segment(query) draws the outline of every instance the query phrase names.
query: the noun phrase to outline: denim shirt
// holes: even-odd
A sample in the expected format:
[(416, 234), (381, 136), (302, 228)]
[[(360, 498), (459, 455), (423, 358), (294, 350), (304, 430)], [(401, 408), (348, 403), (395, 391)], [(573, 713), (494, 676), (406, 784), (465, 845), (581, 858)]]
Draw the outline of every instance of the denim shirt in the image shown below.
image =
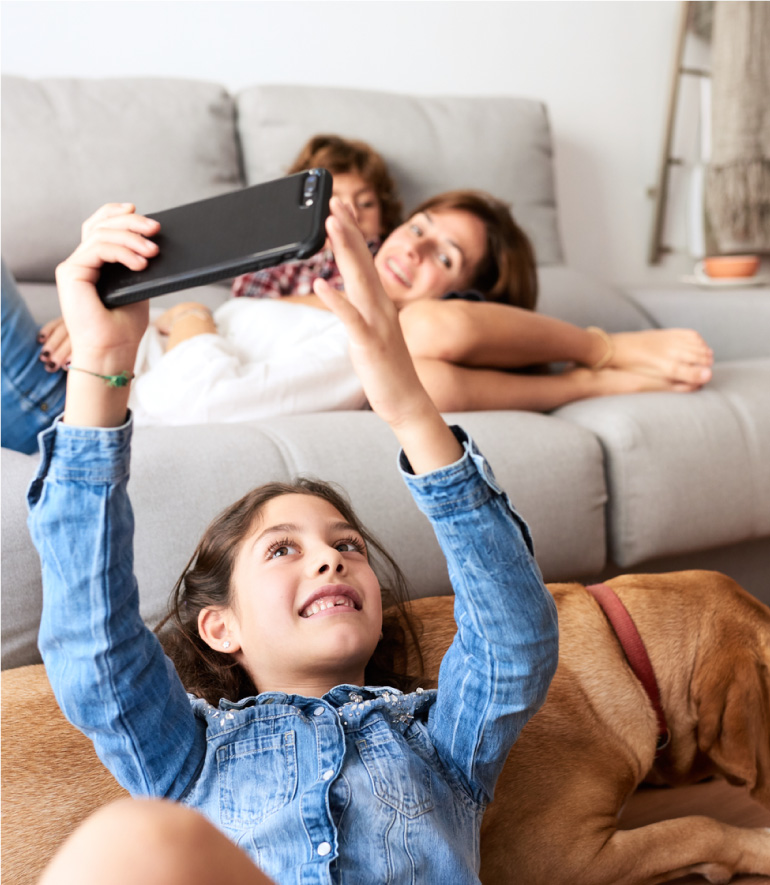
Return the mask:
[(51, 684), (65, 716), (91, 739), (102, 762), (132, 795), (173, 798), (202, 812), (278, 883), (478, 883), (480, 821), (508, 752), (524, 724), (542, 704), (557, 661), (557, 612), (533, 558), (529, 533), (473, 443), (457, 429), (465, 453), (455, 464), (415, 477), (402, 453), (399, 467), (418, 506), (429, 517), (445, 556), (454, 592), (458, 632), (441, 665), (438, 689), (404, 694), (392, 688), (339, 685), (319, 699), (271, 692), (214, 706), (187, 694), (155, 635), (142, 623), (133, 565), (133, 514), (127, 493), (131, 424), (115, 429), (76, 428), (59, 423), (41, 434), (42, 464), (29, 492), (31, 531), (43, 564), (44, 603), (39, 643)]

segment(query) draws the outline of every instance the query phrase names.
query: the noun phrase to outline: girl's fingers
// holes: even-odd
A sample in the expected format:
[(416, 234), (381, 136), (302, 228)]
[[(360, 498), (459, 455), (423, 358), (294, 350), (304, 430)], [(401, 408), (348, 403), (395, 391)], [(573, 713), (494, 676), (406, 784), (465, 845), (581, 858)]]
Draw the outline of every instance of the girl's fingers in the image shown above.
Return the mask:
[(134, 212), (135, 208), (134, 204), (128, 203), (108, 203), (103, 205), (87, 219), (83, 223), (81, 227), (81, 238), (84, 239), (91, 234), (95, 228), (105, 221), (116, 216), (127, 215)]
[(332, 287), (325, 279), (317, 278), (312, 285), (315, 293), (329, 310), (337, 316), (353, 334), (364, 329), (364, 324), (360, 313), (348, 300), (345, 293)]
[(348, 299), (352, 303), (370, 319), (372, 308), (382, 307), (389, 311), (392, 304), (384, 292), (373, 262), (371, 254), (353, 217), (346, 206), (337, 198), (332, 198), (330, 205), (331, 214), (326, 225), (336, 260), (343, 278)]
[(73, 256), (83, 249), (98, 250), (103, 246), (111, 245), (123, 246), (136, 254), (147, 258), (155, 256), (158, 251), (158, 245), (140, 233), (132, 230), (103, 228), (96, 231), (77, 248)]
[(81, 232), (81, 241), (85, 241), (101, 230), (110, 229), (120, 229), (131, 230), (150, 237), (159, 231), (159, 223), (153, 219), (140, 215), (135, 214), (133, 204), (126, 203), (124, 204), (107, 204), (101, 208), (82, 225)]
[(94, 284), (98, 278), (99, 271), (104, 263), (120, 263), (132, 270), (143, 270), (148, 264), (147, 258), (128, 246), (121, 243), (100, 240), (92, 243), (81, 244), (67, 260), (58, 266), (56, 273), (57, 283), (61, 284), (75, 280), (83, 280)]

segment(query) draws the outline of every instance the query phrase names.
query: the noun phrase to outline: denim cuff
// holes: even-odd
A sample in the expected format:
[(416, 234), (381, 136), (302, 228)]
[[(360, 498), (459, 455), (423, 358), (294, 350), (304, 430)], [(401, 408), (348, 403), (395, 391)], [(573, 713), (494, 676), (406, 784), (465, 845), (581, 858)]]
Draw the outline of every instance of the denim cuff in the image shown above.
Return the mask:
[(415, 475), (403, 449), (399, 455), (399, 468), (406, 483), (421, 510), (428, 516), (439, 515), (450, 505), (455, 511), (459, 503), (458, 496), (471, 495), (468, 503), (473, 510), (494, 494), (505, 495), (504, 491), (495, 478), (491, 468), (471, 437), (460, 426), (454, 425), (450, 428), (465, 452), (458, 461), (424, 474)]
[(63, 416), (59, 416), (50, 427), (40, 433), (38, 439), (41, 455), (41, 461), (37, 472), (30, 486), (27, 497), (30, 507), (36, 503), (42, 491), (43, 482), (47, 479), (62, 482), (71, 481), (96, 484), (115, 484), (128, 478), (130, 465), (130, 448), (133, 426), (133, 420), (129, 410), (125, 424), (114, 428), (82, 427), (65, 424), (62, 420)]

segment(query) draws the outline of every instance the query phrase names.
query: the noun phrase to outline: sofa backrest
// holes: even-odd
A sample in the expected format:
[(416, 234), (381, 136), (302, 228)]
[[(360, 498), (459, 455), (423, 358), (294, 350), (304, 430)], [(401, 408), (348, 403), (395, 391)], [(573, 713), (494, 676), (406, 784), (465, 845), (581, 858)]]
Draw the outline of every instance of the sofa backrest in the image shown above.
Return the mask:
[(52, 281), (56, 264), (65, 258), (79, 240), (81, 222), (105, 201), (130, 201), (147, 214), (282, 175), (304, 142), (313, 134), (323, 131), (366, 139), (384, 154), (397, 181), (407, 210), (425, 197), (456, 187), (480, 187), (511, 203), (515, 215), (532, 239), (541, 265), (560, 262), (549, 123), (542, 102), (508, 97), (421, 97), (360, 90), (271, 85), (248, 88), (233, 97), (221, 85), (180, 79), (28, 79), (4, 74), (2, 81), (2, 247), (6, 262), (19, 281)]
[(182, 80), (154, 79), (53, 79), (35, 80), (5, 75), (2, 79), (2, 249), (6, 262), (18, 280), (52, 281), (55, 268), (79, 243), (81, 223), (104, 202), (134, 202), (140, 211), (151, 212), (229, 191), (242, 184), (235, 129), (234, 101), (220, 85)]
[(541, 266), (563, 261), (557, 222), (551, 135), (546, 108), (542, 102), (510, 96), (430, 97), (338, 88), (270, 85), (247, 88), (237, 95), (238, 128), (241, 139), (246, 181), (251, 184), (281, 175), (305, 142), (315, 133), (330, 132), (367, 141), (383, 154), (398, 186), (407, 213), (424, 199), (446, 190), (469, 187), (486, 190), (510, 204), (514, 215), (530, 236)]

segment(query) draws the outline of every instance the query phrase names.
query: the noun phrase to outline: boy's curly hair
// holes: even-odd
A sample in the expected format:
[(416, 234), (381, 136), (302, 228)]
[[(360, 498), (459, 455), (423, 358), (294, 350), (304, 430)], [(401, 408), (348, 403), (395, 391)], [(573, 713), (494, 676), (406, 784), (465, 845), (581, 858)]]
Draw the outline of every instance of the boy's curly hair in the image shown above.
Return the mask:
[(292, 174), (316, 167), (326, 168), (332, 175), (355, 172), (361, 176), (373, 189), (380, 203), (381, 213), (381, 237), (386, 237), (402, 221), (402, 204), (397, 195), (396, 187), (383, 157), (364, 141), (331, 134), (319, 134), (312, 137), (304, 146), (287, 171)]

